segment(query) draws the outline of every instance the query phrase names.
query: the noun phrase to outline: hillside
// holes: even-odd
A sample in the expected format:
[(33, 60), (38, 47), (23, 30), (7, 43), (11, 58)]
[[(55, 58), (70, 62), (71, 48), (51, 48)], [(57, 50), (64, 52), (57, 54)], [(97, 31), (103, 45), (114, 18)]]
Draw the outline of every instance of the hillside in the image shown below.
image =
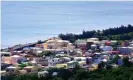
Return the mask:
[(72, 42), (73, 42), (78, 39), (84, 39), (93, 37), (97, 37), (101, 40), (105, 39), (112, 40), (129, 40), (133, 39), (133, 26), (129, 24), (130, 25), (125, 26), (121, 25), (120, 27), (112, 28), (107, 29), (103, 30), (99, 30), (95, 31), (97, 30), (89, 31), (83, 31), (82, 34), (77, 34), (79, 35), (70, 33), (68, 34), (61, 34), (58, 36), (64, 40), (68, 40)]

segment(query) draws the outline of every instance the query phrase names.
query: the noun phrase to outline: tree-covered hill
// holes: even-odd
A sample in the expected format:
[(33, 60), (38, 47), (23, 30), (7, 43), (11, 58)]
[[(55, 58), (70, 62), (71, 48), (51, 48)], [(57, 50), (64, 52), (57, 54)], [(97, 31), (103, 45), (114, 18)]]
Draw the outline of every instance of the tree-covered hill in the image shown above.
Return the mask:
[(95, 31), (97, 30), (89, 31), (83, 31), (82, 34), (71, 34), (73, 33), (65, 34), (61, 34), (58, 36), (64, 40), (68, 40), (72, 42), (73, 42), (78, 39), (84, 39), (93, 37), (97, 37), (101, 40), (103, 39), (107, 39), (111, 40), (109, 39), (122, 40), (128, 40), (133, 39), (133, 26), (129, 24), (130, 25), (125, 26), (121, 25), (120, 27), (112, 28), (107, 29), (103, 30), (99, 30)]

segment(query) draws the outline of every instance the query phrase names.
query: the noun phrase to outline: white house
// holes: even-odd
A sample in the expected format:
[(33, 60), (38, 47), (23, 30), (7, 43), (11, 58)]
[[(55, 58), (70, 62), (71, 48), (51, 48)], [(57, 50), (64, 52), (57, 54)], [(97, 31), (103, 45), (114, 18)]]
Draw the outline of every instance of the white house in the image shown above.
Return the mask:
[(11, 56), (11, 52), (0, 52), (1, 56)]
[(68, 69), (69, 68), (73, 68), (79, 63), (75, 61), (69, 61), (71, 62), (67, 62)]
[(99, 39), (97, 38), (89, 38), (86, 40), (95, 41), (99, 41)]
[(48, 66), (53, 66), (61, 62), (61, 59), (59, 58), (49, 58), (48, 61)]
[(42, 71), (38, 72), (38, 75), (39, 77), (44, 76), (49, 73), (47, 72), (49, 71)]
[(86, 57), (74, 57), (74, 61), (86, 61)]

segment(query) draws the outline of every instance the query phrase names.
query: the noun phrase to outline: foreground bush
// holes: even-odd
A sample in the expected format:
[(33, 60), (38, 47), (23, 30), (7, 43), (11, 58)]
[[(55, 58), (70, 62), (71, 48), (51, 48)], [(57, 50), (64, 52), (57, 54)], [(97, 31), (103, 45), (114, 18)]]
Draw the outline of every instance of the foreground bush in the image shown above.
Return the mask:
[[(18, 76), (10, 75), (6, 76), (2, 76), (1, 80), (133, 80), (133, 68), (132, 68), (133, 66), (128, 67), (126, 66), (121, 66), (115, 69), (100, 69), (93, 71), (88, 71), (84, 69), (80, 68), (77, 67), (77, 68), (69, 70), (67, 69), (55, 69), (57, 68), (51, 69), (49, 70), (49, 74), (45, 75), (47, 76), (38, 77), (38, 75), (36, 74), (19, 75)], [(59, 74), (55, 76), (52, 75), (53, 72), (57, 72)]]

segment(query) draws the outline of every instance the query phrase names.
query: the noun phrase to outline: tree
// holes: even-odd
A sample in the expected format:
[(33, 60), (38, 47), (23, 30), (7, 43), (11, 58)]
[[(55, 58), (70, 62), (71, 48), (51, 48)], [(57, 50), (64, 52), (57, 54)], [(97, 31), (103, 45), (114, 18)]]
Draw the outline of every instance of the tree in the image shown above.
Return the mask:
[(60, 77), (55, 77), (51, 80), (64, 80)]
[(129, 58), (127, 57), (123, 59), (124, 65), (125, 66), (130, 67), (132, 65), (130, 61), (129, 63)]
[(40, 40), (38, 40), (37, 44), (41, 44), (43, 42)]
[(99, 31), (101, 30), (94, 31), (96, 30), (90, 31), (85, 31), (83, 30), (82, 34), (71, 34), (73, 33), (65, 34), (60, 34), (59, 37), (64, 40), (68, 40), (73, 43), (74, 42), (76, 41), (74, 40), (81, 39), (85, 39), (93, 37), (96, 37), (100, 39), (101, 40), (107, 39), (108, 40), (128, 40), (133, 39), (133, 26), (129, 24), (130, 25), (125, 26), (121, 25), (120, 27), (112, 28), (107, 29), (103, 30)]
[(28, 65), (23, 63), (18, 66), (21, 68), (23, 68), (27, 66)]
[(39, 57), (48, 56), (54, 56), (56, 54), (54, 52), (46, 51), (41, 52), (43, 53), (38, 54)]
[(111, 63), (119, 64), (118, 63), (118, 59), (120, 59), (120, 58), (117, 54), (114, 59), (113, 57), (113, 59)]
[(106, 65), (106, 63), (102, 61), (102, 62), (98, 64), (98, 69), (104, 69)]
[(133, 73), (132, 73), (129, 79), (129, 80), (133, 80)]

